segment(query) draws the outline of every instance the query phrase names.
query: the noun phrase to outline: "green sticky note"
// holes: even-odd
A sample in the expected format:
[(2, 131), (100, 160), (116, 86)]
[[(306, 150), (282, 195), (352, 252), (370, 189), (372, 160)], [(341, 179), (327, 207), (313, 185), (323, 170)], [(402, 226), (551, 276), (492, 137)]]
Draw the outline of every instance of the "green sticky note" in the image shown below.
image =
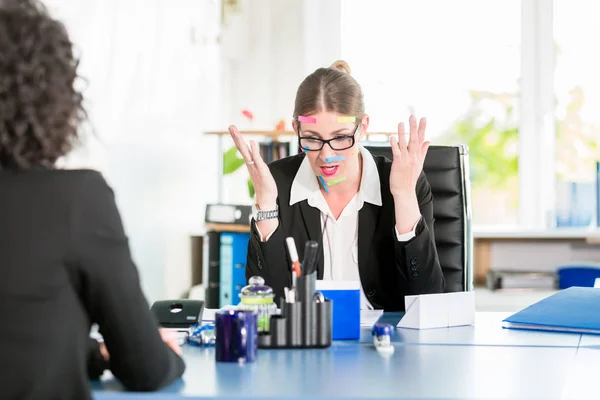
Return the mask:
[(346, 180), (346, 177), (344, 177), (331, 181), (327, 182), (328, 187), (333, 185), (341, 182)]

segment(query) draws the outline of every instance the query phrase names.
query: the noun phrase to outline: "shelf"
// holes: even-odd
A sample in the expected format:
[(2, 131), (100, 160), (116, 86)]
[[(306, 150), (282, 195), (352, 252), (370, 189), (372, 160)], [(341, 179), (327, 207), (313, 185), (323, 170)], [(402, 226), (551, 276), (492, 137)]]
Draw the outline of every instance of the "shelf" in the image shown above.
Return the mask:
[(596, 243), (600, 242), (600, 230), (596, 229), (582, 228), (566, 228), (544, 229), (531, 229), (514, 227), (506, 229), (497, 228), (473, 227), (473, 235), (474, 239), (496, 240), (585, 240), (589, 243)]
[(205, 226), (206, 231), (227, 232), (247, 233), (250, 232), (250, 226), (241, 224), (233, 224), (211, 223), (206, 223)]
[[(296, 132), (290, 131), (273, 130), (269, 131), (242, 131), (238, 132), (243, 135), (267, 136), (277, 137), (280, 136), (294, 136)], [(220, 135), (218, 136), (226, 135), (230, 135), (230, 131), (209, 131), (204, 134), (211, 135)]]
[[(293, 131), (270, 130), (272, 131), (240, 131), (239, 133), (242, 135), (267, 136), (275, 137), (284, 136), (294, 136), (297, 134)], [(365, 136), (373, 136), (377, 135), (390, 136), (398, 133), (396, 132), (367, 132)], [(217, 135), (221, 136), (230, 134), (229, 131), (208, 131), (204, 134), (211, 135)]]

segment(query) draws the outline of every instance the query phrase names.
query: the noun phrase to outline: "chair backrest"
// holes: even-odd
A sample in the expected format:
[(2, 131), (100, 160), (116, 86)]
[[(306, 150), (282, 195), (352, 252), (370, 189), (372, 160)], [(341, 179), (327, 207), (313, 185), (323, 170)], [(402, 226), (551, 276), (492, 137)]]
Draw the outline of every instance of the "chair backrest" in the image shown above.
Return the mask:
[[(430, 146), (425, 160), (423, 169), (431, 187), (433, 195), (434, 222), (434, 236), (440, 262), (445, 279), (447, 292), (469, 291), (473, 289), (473, 243), (471, 223), (470, 178), (469, 174), (468, 149), (467, 145), (456, 145), (454, 146)], [(374, 155), (380, 155), (392, 160), (392, 153), (388, 143), (378, 144), (374, 142), (367, 142), (362, 144)]]

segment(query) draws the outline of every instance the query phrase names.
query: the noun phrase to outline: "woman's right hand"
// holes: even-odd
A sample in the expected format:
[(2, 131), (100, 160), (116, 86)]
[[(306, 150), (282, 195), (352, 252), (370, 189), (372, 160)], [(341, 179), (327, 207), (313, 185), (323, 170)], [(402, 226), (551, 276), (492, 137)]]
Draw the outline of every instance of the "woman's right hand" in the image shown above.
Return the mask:
[[(257, 207), (261, 210), (275, 210), (277, 203), (277, 199), (278, 193), (275, 181), (267, 165), (262, 159), (258, 146), (254, 141), (250, 141), (250, 146), (247, 145), (235, 125), (230, 125), (229, 131), (237, 149), (241, 154), (244, 160), (254, 187)], [(256, 222), (257, 227), (264, 241), (278, 227), (278, 219), (271, 219)]]
[(230, 125), (229, 131), (236, 147), (244, 159), (254, 187), (257, 203), (262, 210), (263, 206), (262, 202), (266, 203), (265, 206), (275, 205), (278, 194), (275, 181), (267, 165), (262, 159), (258, 146), (254, 141), (250, 141), (250, 148), (246, 143), (239, 132), (236, 126)]

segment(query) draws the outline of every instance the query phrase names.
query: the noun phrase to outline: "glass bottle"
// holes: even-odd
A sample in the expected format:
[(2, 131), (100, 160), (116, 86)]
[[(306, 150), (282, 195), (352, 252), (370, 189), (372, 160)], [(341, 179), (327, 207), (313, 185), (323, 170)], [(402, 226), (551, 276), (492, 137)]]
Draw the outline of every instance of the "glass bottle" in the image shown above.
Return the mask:
[(255, 311), (257, 313), (258, 325), (258, 333), (264, 332), (268, 334), (269, 330), (270, 317), (277, 313), (277, 307), (274, 301), (274, 293), (272, 288), (264, 284), (264, 279), (259, 276), (254, 276), (249, 279), (249, 284), (242, 289), (240, 295), (241, 301), (236, 308), (243, 310)]

